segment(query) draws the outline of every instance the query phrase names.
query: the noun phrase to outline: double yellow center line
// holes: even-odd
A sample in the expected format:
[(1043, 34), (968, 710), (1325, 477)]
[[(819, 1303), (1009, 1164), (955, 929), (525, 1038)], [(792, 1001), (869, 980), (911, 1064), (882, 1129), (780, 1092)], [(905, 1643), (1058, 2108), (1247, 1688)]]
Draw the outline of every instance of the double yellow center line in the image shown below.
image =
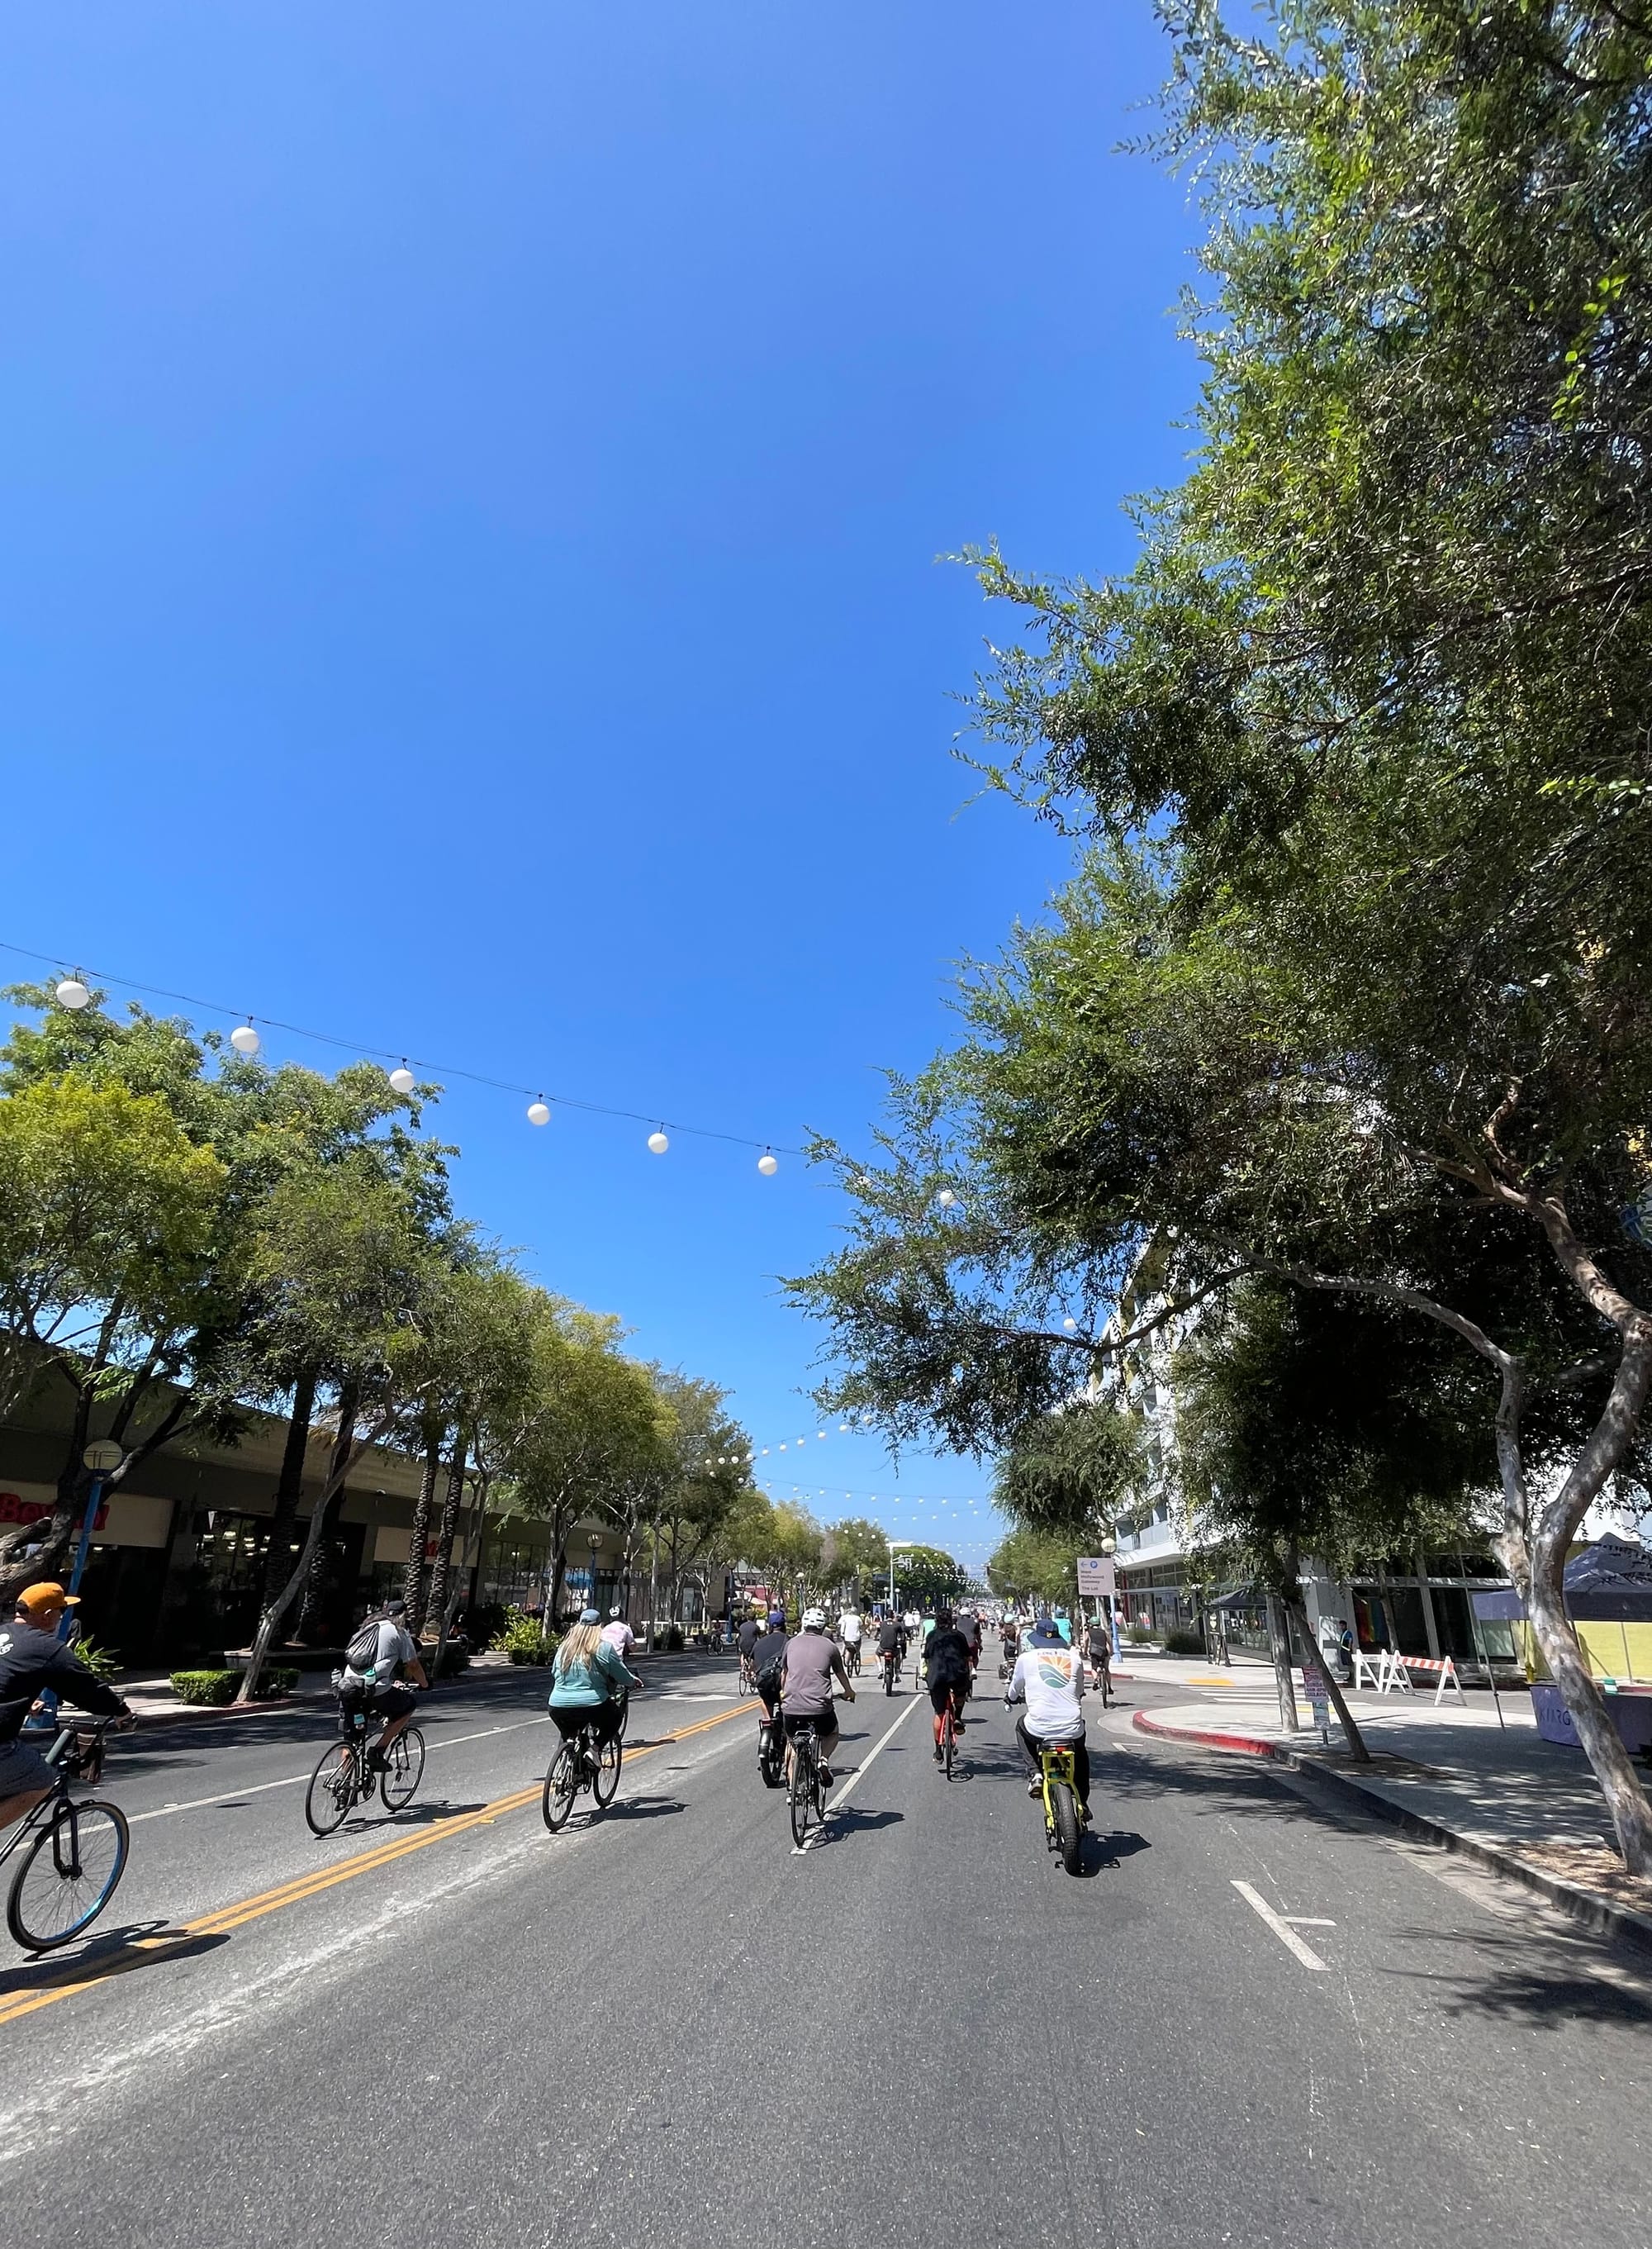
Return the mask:
[[(369, 1874), (426, 1848), (489, 1824), (542, 1798), (542, 1783), (499, 1798), (475, 1811), (444, 1816), (412, 1833), (404, 1833), (345, 1860), (305, 1873), (269, 1890), (222, 1908), (153, 1936), (134, 1939), (124, 1950), (102, 1963), (72, 1966), (48, 1982), (0, 2002), (1, 2025), (151, 1963), (155, 1954), (184, 1951), (197, 1940), (224, 1936), (248, 1923)], [(625, 1769), (650, 1754), (756, 1710), (757, 1704), (749, 1701), (624, 1753)]]

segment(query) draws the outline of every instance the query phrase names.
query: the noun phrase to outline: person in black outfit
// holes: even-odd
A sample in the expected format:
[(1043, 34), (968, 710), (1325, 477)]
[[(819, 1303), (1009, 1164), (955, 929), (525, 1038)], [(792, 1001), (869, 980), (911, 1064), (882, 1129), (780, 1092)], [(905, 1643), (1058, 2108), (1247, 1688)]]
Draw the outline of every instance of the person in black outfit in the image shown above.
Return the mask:
[(51, 1792), (58, 1776), (34, 1745), (21, 1739), (23, 1726), (38, 1696), (46, 1689), (92, 1714), (133, 1719), (125, 1700), (104, 1685), (58, 1634), (65, 1608), (77, 1603), (58, 1584), (49, 1582), (30, 1586), (19, 1596), (12, 1621), (0, 1628), (0, 1828), (21, 1818)]
[(949, 1702), (952, 1709), (956, 1731), (963, 1730), (963, 1713), (971, 1684), (973, 1664), (971, 1641), (956, 1627), (950, 1613), (943, 1608), (936, 1614), (934, 1629), (924, 1646), (925, 1674), (934, 1714), (934, 1757), (936, 1763), (943, 1763), (942, 1732), (943, 1718)]

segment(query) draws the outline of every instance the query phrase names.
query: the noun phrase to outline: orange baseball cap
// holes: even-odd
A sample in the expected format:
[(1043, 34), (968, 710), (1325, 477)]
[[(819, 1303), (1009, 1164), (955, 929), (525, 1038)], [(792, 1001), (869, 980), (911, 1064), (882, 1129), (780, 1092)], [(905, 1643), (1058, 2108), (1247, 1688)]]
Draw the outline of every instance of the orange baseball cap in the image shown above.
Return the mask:
[(45, 1581), (28, 1586), (17, 1598), (17, 1609), (27, 1616), (35, 1617), (68, 1606), (79, 1605), (80, 1596), (68, 1594), (61, 1585), (53, 1581)]

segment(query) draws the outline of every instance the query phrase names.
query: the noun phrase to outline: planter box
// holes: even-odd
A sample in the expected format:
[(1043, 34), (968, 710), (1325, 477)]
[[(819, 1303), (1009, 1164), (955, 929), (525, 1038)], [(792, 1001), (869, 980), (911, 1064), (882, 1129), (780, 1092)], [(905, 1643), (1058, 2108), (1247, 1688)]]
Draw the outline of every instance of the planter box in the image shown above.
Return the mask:
[[(1652, 1747), (1652, 1692), (1618, 1692), (1603, 1697), (1624, 1746), (1635, 1753)], [(1553, 1682), (1532, 1681), (1530, 1688), (1538, 1731), (1542, 1739), (1581, 1749), (1573, 1722)]]

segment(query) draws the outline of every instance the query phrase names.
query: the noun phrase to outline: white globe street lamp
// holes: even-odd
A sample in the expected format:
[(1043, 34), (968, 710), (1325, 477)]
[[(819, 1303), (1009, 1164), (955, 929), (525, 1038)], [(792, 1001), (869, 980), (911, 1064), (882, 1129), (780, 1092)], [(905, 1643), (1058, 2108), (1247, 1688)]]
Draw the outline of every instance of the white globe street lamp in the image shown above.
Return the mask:
[(399, 1095), (405, 1096), (413, 1093), (416, 1082), (415, 1074), (404, 1061), (399, 1067), (390, 1072), (388, 1081), (392, 1089)]
[(661, 1155), (666, 1152), (669, 1145), (668, 1138), (663, 1128), (660, 1128), (648, 1137), (647, 1145), (654, 1154)]
[(260, 1049), (260, 1037), (249, 1021), (233, 1029), (230, 1035), (230, 1043), (236, 1053), (244, 1057), (255, 1056)]
[(766, 1152), (758, 1159), (757, 1169), (764, 1177), (772, 1177), (778, 1171), (778, 1160), (771, 1152)]
[(59, 1005), (71, 1011), (79, 1012), (90, 1004), (91, 995), (89, 989), (78, 974), (64, 979), (56, 986), (55, 997)]
[(531, 1124), (537, 1127), (543, 1126), (549, 1123), (552, 1112), (549, 1106), (540, 1096), (527, 1108), (526, 1116)]

